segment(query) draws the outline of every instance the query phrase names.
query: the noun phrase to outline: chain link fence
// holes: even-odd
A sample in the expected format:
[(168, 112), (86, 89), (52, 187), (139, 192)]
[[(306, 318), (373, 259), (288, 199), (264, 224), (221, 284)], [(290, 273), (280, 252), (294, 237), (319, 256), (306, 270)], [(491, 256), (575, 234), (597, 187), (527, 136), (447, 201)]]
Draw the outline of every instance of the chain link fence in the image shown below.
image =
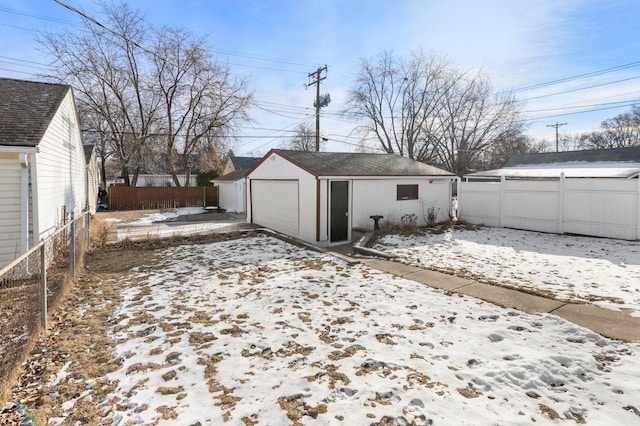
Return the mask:
[(47, 326), (47, 311), (55, 307), (83, 264), (84, 254), (89, 250), (90, 240), (90, 215), (86, 213), (69, 223), (35, 246), (22, 256), (0, 270), (0, 401), (4, 401), (19, 366), (26, 357), (40, 334)]

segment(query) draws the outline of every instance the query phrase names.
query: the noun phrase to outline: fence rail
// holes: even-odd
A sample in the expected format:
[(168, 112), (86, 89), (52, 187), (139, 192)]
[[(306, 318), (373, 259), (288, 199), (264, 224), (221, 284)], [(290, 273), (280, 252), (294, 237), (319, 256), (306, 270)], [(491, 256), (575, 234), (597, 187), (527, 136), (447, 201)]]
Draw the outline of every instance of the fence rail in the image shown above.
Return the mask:
[(39, 243), (13, 262), (0, 270), (0, 406), (5, 399), (16, 371), (38, 337), (41, 330), (47, 330), (47, 311), (57, 304), (66, 287), (75, 276), (77, 265), (82, 264), (84, 255), (89, 249), (90, 215), (85, 213)]
[(110, 210), (137, 210), (186, 207), (203, 207), (218, 206), (218, 188), (214, 186), (196, 187), (140, 187), (112, 186), (108, 188), (108, 204)]
[(606, 179), (586, 178), (582, 179), (561, 177), (557, 180), (509, 180), (503, 179), (499, 182), (461, 182), (458, 191), (459, 207), (459, 217), (470, 223), (554, 233), (568, 233), (631, 240), (640, 240), (640, 179)]

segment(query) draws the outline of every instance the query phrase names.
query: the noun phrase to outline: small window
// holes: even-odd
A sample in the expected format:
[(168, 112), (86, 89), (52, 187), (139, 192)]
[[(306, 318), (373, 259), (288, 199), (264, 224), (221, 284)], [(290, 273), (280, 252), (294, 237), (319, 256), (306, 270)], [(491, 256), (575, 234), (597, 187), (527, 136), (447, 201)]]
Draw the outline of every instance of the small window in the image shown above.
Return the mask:
[(397, 185), (397, 200), (413, 200), (418, 199), (418, 187), (417, 183), (412, 185)]

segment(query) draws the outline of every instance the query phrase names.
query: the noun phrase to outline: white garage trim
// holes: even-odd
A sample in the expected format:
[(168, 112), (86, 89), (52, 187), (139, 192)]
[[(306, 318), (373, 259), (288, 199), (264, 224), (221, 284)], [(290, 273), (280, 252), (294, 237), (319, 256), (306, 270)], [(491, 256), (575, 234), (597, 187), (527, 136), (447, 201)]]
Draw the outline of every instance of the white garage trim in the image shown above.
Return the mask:
[(250, 191), (251, 196), (252, 222), (292, 236), (299, 236), (299, 184), (298, 180), (268, 180), (252, 179)]

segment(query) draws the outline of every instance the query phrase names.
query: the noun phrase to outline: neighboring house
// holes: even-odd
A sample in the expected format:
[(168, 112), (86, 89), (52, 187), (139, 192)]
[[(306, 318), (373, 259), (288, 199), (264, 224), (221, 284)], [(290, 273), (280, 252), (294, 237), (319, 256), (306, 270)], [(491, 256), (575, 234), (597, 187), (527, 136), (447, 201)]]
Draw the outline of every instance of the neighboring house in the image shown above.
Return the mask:
[(0, 267), (5, 266), (69, 220), (73, 214), (79, 215), (87, 205), (87, 169), (73, 93), (71, 86), (0, 78)]
[(231, 212), (242, 213), (246, 211), (246, 194), (245, 175), (247, 171), (246, 169), (239, 169), (223, 176), (217, 178), (211, 181), (218, 187), (218, 203), (220, 208)]
[(559, 178), (562, 172), (568, 178), (637, 178), (640, 167), (640, 146), (607, 149), (574, 151), (511, 155), (498, 169), (469, 174), (464, 176), (464, 181), (499, 181), (503, 176), (507, 179), (530, 179)]
[(405, 215), (415, 215), (418, 226), (425, 225), (430, 211), (436, 221), (448, 220), (451, 212), (452, 182), (457, 178), (454, 174), (401, 156), (390, 154), (342, 153), (271, 150), (246, 174), (247, 184), (247, 222), (264, 226), (314, 244), (325, 246), (350, 240), (353, 227), (373, 229), (374, 223), (370, 216), (377, 215), (383, 216), (385, 220), (399, 223)]
[(223, 175), (213, 180), (214, 185), (218, 186), (219, 192), (219, 207), (228, 211), (242, 213), (246, 211), (246, 193), (245, 174), (250, 169), (262, 158), (258, 157), (238, 157), (230, 153), (223, 170)]
[(465, 175), (459, 186), (459, 217), (470, 223), (554, 233), (568, 233), (633, 240), (640, 238), (640, 146), (620, 148), (549, 153), (513, 155), (498, 169)]
[[(156, 187), (169, 187), (176, 186), (170, 171), (169, 162), (167, 156), (163, 154), (158, 156), (155, 162), (147, 167), (142, 168), (139, 173), (136, 184), (137, 187), (153, 186)], [(181, 186), (185, 186), (186, 182), (186, 175), (183, 158), (183, 154), (176, 154), (175, 168), (176, 176)], [(198, 173), (196, 166), (198, 163), (198, 156), (192, 153), (191, 158), (192, 168), (189, 175), (190, 186), (197, 186), (196, 182)], [(131, 183), (133, 180), (133, 174), (130, 174), (129, 178)]]
[(93, 145), (83, 145), (85, 157), (86, 169), (87, 209), (92, 214), (96, 213), (98, 198), (98, 194), (100, 178), (100, 174), (97, 160), (95, 150)]
[(243, 157), (235, 156), (231, 153), (228, 158), (225, 164), (222, 175), (224, 176), (238, 170), (248, 170), (252, 168), (262, 157)]

